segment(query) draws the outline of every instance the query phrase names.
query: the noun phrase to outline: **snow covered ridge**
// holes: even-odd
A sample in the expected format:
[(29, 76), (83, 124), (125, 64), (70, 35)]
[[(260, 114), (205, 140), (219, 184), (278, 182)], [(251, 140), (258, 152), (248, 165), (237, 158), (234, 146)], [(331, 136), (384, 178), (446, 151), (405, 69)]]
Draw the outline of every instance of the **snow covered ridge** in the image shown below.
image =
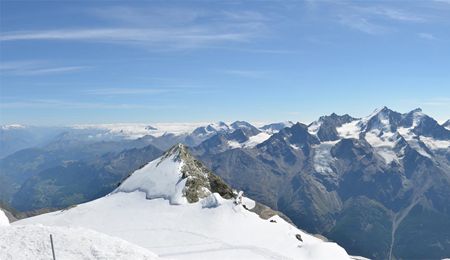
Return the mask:
[[(35, 242), (46, 238), (49, 231), (54, 234), (56, 246), (60, 240), (69, 252), (59, 252), (63, 255), (71, 253), (76, 256), (66, 259), (153, 259), (152, 251), (163, 259), (308, 259), (316, 260), (339, 259), (351, 259), (343, 248), (334, 243), (324, 241), (300, 230), (277, 215), (271, 210), (252, 200), (232, 191), (230, 187), (195, 159), (183, 145), (176, 145), (159, 158), (149, 163), (126, 178), (114, 192), (102, 198), (61, 211), (45, 214), (14, 222), (7, 232), (0, 232), (0, 248), (6, 248), (8, 253), (6, 259), (19, 257), (21, 253), (3, 242), (9, 240), (11, 245), (19, 245), (33, 252), (42, 251), (48, 252), (48, 248), (42, 248), (42, 243)], [(104, 235), (84, 230), (89, 229), (106, 234), (100, 241), (95, 237)], [(108, 256), (102, 249), (108, 247), (113, 248)], [(135, 245), (124, 246), (122, 239)], [(31, 226), (29, 224), (40, 224), (45, 226)], [(33, 233), (33, 237), (26, 237), (28, 233)], [(79, 251), (87, 251), (88, 256)], [(33, 240), (34, 235), (40, 237)], [(143, 252), (140, 248), (148, 250)], [(73, 227), (83, 228), (78, 230)]]
[(161, 157), (149, 163), (133, 173), (127, 179), (126, 178), (114, 192), (130, 192), (138, 190), (145, 192), (148, 199), (161, 198), (168, 199), (171, 204), (183, 204), (187, 202), (192, 203), (197, 202), (201, 199), (209, 196), (213, 193), (219, 193), (223, 198), (230, 199), (235, 197), (231, 188), (219, 177), (215, 175), (189, 153), (187, 147), (181, 144), (177, 144), (170, 149)]

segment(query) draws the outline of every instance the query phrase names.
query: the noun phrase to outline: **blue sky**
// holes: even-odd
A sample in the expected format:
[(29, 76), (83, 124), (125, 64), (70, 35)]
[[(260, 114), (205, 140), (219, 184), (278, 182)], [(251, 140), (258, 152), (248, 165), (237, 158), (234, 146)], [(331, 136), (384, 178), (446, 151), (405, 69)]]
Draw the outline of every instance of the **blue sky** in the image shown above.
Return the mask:
[(0, 66), (0, 124), (16, 123), (40, 125), (59, 125), (81, 123), (147, 122), (199, 122), (223, 120), (276, 121), (289, 120), (309, 122), (323, 115), (335, 112), (339, 114), (348, 113), (356, 117), (365, 116), (376, 108), (385, 105), (402, 113), (420, 107), (428, 114), (440, 121), (450, 118), (450, 0), (434, 1), (225, 1), (126, 1), (1, 1)]

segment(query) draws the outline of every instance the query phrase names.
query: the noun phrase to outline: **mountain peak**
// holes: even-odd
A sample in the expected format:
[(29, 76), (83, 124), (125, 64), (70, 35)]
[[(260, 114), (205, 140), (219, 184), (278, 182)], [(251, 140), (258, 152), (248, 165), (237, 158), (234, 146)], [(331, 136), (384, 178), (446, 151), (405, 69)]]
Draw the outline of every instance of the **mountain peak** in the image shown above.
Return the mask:
[(445, 127), (445, 128), (449, 128), (450, 130), (450, 119), (448, 120), (441, 125)]
[(230, 199), (234, 197), (232, 189), (219, 177), (214, 174), (192, 155), (189, 151), (188, 147), (182, 144), (176, 144), (166, 152), (159, 158), (150, 162), (141, 168), (134, 172), (126, 179), (121, 184), (114, 192), (129, 192), (140, 191), (145, 192), (148, 199), (164, 198), (169, 200), (171, 204), (195, 203), (202, 199), (207, 197), (213, 193), (219, 193), (224, 199)]
[(386, 115), (392, 112), (394, 112), (394, 111), (390, 109), (386, 106), (383, 106), (383, 107), (375, 109), (368, 117), (369, 118), (371, 118), (378, 115)]
[(408, 113), (411, 114), (418, 113), (422, 113), (422, 109), (420, 108), (416, 108), (412, 110)]
[(380, 131), (387, 131), (392, 132), (396, 130), (398, 125), (402, 119), (402, 114), (394, 111), (385, 106), (381, 108), (377, 109), (371, 114), (367, 117), (362, 119), (361, 123), (363, 128), (366, 132), (372, 130), (376, 129)]
[(164, 158), (172, 157), (176, 160), (182, 160), (182, 158), (184, 158), (189, 155), (189, 152), (187, 146), (181, 143), (179, 143), (174, 145), (170, 148), (164, 153), (161, 160), (166, 159)]

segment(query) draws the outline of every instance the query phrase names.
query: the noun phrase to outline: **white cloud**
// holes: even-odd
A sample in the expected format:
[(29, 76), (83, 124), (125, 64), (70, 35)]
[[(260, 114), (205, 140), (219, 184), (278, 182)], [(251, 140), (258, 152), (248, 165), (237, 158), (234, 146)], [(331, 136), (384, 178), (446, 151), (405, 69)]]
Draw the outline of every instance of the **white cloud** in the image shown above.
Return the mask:
[(389, 29), (385, 27), (371, 22), (366, 18), (354, 15), (352, 16), (345, 15), (341, 15), (339, 19), (339, 22), (343, 25), (348, 27), (365, 33), (374, 35), (377, 34), (381, 34), (385, 33), (389, 31)]
[(90, 67), (84, 66), (56, 66), (48, 62), (42, 61), (9, 61), (7, 62), (0, 62), (0, 73), (5, 74), (21, 76), (32, 76), (53, 74), (66, 73), (78, 71), (89, 68)]
[(165, 88), (103, 88), (87, 90), (86, 89), (85, 93), (91, 95), (105, 96), (122, 95), (139, 95), (158, 94), (174, 92), (184, 91), (188, 89), (189, 88), (179, 88), (167, 87)]
[(425, 18), (419, 15), (402, 10), (388, 7), (374, 6), (376, 7), (355, 7), (355, 9), (360, 11), (361, 13), (365, 13), (371, 15), (377, 16), (388, 19), (393, 20), (405, 22), (425, 22), (426, 20)]
[(388, 33), (396, 30), (399, 23), (409, 24), (414, 23), (423, 23), (428, 22), (427, 18), (424, 14), (420, 14), (402, 9), (391, 7), (387, 5), (372, 4), (372, 2), (368, 2), (364, 4), (360, 4), (363, 2), (342, 2), (334, 5), (337, 13), (338, 13), (338, 20), (341, 24), (353, 29), (355, 29), (365, 33), (374, 35)]
[(161, 109), (172, 108), (176, 106), (170, 106), (148, 105), (121, 103), (114, 104), (91, 102), (74, 102), (65, 100), (47, 99), (29, 99), (27, 100), (20, 100), (12, 101), (0, 102), (0, 108), (5, 109), (35, 108), (37, 109), (41, 108), (66, 109), (111, 109), (146, 109), (157, 110)]
[(44, 31), (20, 31), (9, 33), (4, 33), (0, 35), (0, 41), (40, 40), (67, 40), (88, 41), (112, 43), (122, 43), (142, 45), (168, 45), (174, 47), (186, 48), (197, 47), (213, 43), (231, 41), (247, 41), (251, 36), (251, 32), (218, 32), (211, 30), (206, 30), (202, 28), (194, 28), (174, 29), (145, 29), (123, 28), (79, 29), (54, 30)]
[(38, 30), (1, 32), (0, 37), (1, 42), (38, 40), (53, 41), (79, 41), (123, 44), (146, 47), (152, 50), (169, 49), (188, 49), (212, 46), (223, 43), (236, 42), (247, 42), (263, 34), (267, 28), (267, 20), (264, 15), (256, 12), (225, 12), (172, 8), (139, 9), (119, 6), (120, 7), (112, 7), (102, 10), (95, 10), (87, 13), (104, 21), (96, 28), (63, 28), (51, 30)]
[(249, 70), (245, 70), (233, 69), (231, 70), (222, 70), (221, 72), (226, 74), (244, 77), (256, 78), (260, 78), (263, 77), (269, 73), (267, 71)]
[(417, 34), (420, 38), (424, 39), (429, 40), (434, 40), (438, 39), (432, 34), (428, 33), (419, 33)]

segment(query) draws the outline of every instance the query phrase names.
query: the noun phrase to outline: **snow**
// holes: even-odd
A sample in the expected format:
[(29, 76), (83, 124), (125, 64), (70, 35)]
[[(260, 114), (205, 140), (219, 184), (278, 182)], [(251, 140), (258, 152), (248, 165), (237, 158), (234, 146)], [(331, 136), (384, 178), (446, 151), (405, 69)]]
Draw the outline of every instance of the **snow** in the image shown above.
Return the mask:
[(391, 164), (389, 163), (396, 161), (394, 162), (399, 162), (399, 157), (394, 151), (384, 148), (377, 148), (379, 149), (375, 149), (378, 155), (380, 155), (384, 160), (386, 164)]
[(412, 128), (414, 128), (418, 126), (422, 120), (426, 115), (420, 110), (415, 110), (413, 113), (413, 121)]
[(449, 150), (450, 148), (450, 140), (437, 140), (431, 137), (420, 136), (420, 141), (422, 141), (429, 149), (434, 150)]
[(262, 132), (258, 134), (250, 137), (249, 138), (246, 142), (240, 143), (234, 140), (228, 141), (228, 146), (233, 149), (236, 148), (252, 148), (261, 143), (267, 140), (271, 135), (265, 132)]
[(226, 124), (222, 122), (217, 122), (207, 125), (209, 126), (215, 130), (217, 132), (225, 131), (229, 131), (230, 129), (230, 127)]
[[(237, 205), (231, 200), (224, 200), (217, 194), (213, 195), (220, 203), (214, 207), (204, 207), (210, 204), (201, 201), (197, 203), (177, 205), (171, 205), (167, 200), (161, 199), (148, 200), (145, 191), (126, 192), (117, 192), (94, 201), (79, 205), (66, 211), (50, 213), (14, 222), (14, 225), (20, 225), (38, 223), (53, 226), (78, 226), (95, 230), (113, 236), (121, 238), (156, 253), (160, 258), (183, 259), (283, 259), (350, 259), (345, 250), (334, 243), (323, 241), (298, 229), (277, 216), (272, 217), (276, 223), (261, 219), (258, 215), (245, 209), (242, 205)], [(304, 242), (300, 242), (295, 238), (295, 234), (300, 234)], [(243, 202), (248, 203), (248, 199)]]
[(361, 120), (355, 120), (348, 123), (344, 124), (336, 129), (338, 133), (338, 135), (342, 138), (350, 138), (359, 139), (359, 135), (361, 131), (361, 126), (360, 128)]
[(408, 143), (408, 144), (420, 154), (427, 157), (431, 158), (431, 157), (421, 146), (419, 142), (421, 142), (420, 141), (416, 135), (412, 132), (413, 128), (406, 128), (400, 127), (402, 128), (398, 128), (397, 131)]
[(110, 236), (94, 231), (83, 228), (65, 227), (52, 227), (40, 225), (17, 225), (6, 227), (0, 227), (0, 259), (6, 260), (11, 259), (52, 259), (52, 253), (49, 235), (52, 234), (54, 245), (56, 258), (68, 260), (85, 259), (159, 259), (156, 255), (148, 250), (130, 243), (122, 239)]
[(201, 201), (202, 208), (214, 208), (220, 206), (223, 200), (223, 198), (217, 193), (213, 193), (211, 194), (202, 200)]
[(145, 192), (147, 199), (160, 198), (168, 199), (173, 204), (180, 204), (187, 203), (186, 199), (183, 195), (183, 191), (187, 178), (182, 179), (181, 169), (184, 162), (175, 159), (176, 153), (166, 158), (162, 157), (154, 160), (135, 172), (122, 183), (114, 192), (132, 192), (137, 190)]
[(380, 132), (377, 128), (366, 133), (365, 136), (366, 141), (374, 147), (383, 147), (394, 148), (396, 144), (396, 141), (397, 137), (395, 133), (389, 132)]
[(246, 208), (250, 210), (254, 208), (256, 206), (256, 202), (255, 201), (251, 199), (246, 197), (242, 197), (242, 204), (246, 206)]
[[(290, 144), (290, 147), (295, 150), (300, 150), (300, 147), (294, 144)], [(285, 139), (286, 141), (286, 138)]]
[(318, 130), (319, 132), (320, 127), (322, 124), (322, 122), (320, 121), (315, 121), (309, 126), (308, 127), (308, 132), (312, 135), (317, 136)]
[(322, 142), (321, 144), (313, 146), (315, 153), (313, 159), (314, 164), (314, 168), (317, 172), (322, 173), (333, 173), (332, 167), (331, 166), (334, 160), (334, 159), (331, 154), (331, 151), (332, 147), (339, 141), (328, 141), (326, 142)]
[(398, 156), (393, 150), (396, 144), (398, 137), (396, 133), (388, 132), (382, 132), (378, 129), (374, 129), (364, 134), (365, 138), (368, 143), (374, 148), (375, 152), (379, 155), (384, 159), (386, 164), (389, 164), (394, 161), (398, 162), (399, 160)]
[(266, 124), (268, 123), (251, 123), (254, 125), (260, 130), (269, 134), (272, 134), (277, 133), (283, 128), (290, 127), (294, 125), (293, 122), (289, 121), (285, 121), (283, 122)]
[(0, 227), (5, 226), (9, 226), (9, 220), (3, 211), (0, 208)]
[(236, 141), (232, 140), (231, 140), (227, 142), (229, 147), (232, 149), (238, 148), (242, 148), (243, 146), (244, 145)]
[(250, 148), (254, 147), (259, 144), (267, 140), (271, 135), (265, 132), (262, 132), (258, 134), (253, 136), (249, 137), (249, 140), (245, 142), (243, 146), (246, 147)]

